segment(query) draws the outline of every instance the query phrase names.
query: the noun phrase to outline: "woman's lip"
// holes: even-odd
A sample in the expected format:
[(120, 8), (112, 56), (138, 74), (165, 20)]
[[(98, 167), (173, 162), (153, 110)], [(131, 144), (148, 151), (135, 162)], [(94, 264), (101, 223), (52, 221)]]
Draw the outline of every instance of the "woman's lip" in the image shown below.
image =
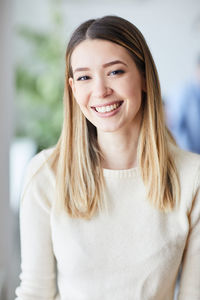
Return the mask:
[(105, 112), (101, 113), (103, 112), (99, 112), (94, 108), (96, 107), (92, 108), (93, 112), (101, 118), (107, 118), (113, 116), (118, 113), (119, 109), (120, 111), (123, 104), (123, 101), (119, 101), (122, 103), (118, 106), (119, 107), (113, 110), (108, 112)]
[(91, 108), (102, 107), (104, 107), (112, 105), (119, 103), (122, 103), (124, 101), (122, 100), (116, 100), (118, 101), (113, 101), (105, 104), (95, 105), (91, 106)]

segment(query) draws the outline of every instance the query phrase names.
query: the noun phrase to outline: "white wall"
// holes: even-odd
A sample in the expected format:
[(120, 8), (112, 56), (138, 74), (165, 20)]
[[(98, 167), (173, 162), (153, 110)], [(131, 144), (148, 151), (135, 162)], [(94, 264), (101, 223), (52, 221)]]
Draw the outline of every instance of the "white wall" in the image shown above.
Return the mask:
[(1, 193), (0, 206), (0, 281), (3, 285), (3, 290), (0, 291), (0, 299), (3, 300), (11, 299), (10, 293), (12, 292), (10, 286), (11, 267), (12, 263), (11, 254), (12, 222), (11, 212), (9, 204), (9, 148), (12, 130), (12, 108), (13, 84), (12, 61), (12, 57), (11, 53), (12, 49), (12, 11), (11, 0), (1, 0), (0, 3), (0, 75), (0, 139), (1, 143), (0, 152), (0, 189)]

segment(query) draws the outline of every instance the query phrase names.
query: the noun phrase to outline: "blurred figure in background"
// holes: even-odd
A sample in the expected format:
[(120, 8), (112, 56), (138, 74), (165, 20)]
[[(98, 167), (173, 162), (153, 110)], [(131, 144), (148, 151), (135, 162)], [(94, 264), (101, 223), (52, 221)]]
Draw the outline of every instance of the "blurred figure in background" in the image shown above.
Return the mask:
[(192, 79), (183, 86), (170, 97), (166, 100), (166, 110), (168, 122), (169, 127), (176, 140), (180, 147), (191, 151), (196, 153), (200, 153), (200, 52), (197, 59), (197, 61), (195, 73)]

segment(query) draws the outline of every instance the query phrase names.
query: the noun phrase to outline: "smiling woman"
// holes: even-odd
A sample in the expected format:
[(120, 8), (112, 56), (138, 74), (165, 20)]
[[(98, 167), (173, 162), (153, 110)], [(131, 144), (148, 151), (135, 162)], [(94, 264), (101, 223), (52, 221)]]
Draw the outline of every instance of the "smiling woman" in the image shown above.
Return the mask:
[(173, 300), (175, 284), (180, 270), (181, 276), (178, 300), (196, 300), (200, 298), (200, 239), (199, 235), (200, 225), (200, 156), (179, 149), (165, 126), (159, 81), (153, 58), (143, 36), (135, 26), (126, 20), (116, 16), (106, 16), (84, 22), (73, 33), (68, 45), (66, 55), (66, 75), (64, 99), (64, 121), (61, 136), (56, 146), (42, 151), (33, 158), (29, 165), (22, 195), (20, 212), (22, 264), (21, 284), (16, 291), (18, 300), (45, 299), (130, 300)]

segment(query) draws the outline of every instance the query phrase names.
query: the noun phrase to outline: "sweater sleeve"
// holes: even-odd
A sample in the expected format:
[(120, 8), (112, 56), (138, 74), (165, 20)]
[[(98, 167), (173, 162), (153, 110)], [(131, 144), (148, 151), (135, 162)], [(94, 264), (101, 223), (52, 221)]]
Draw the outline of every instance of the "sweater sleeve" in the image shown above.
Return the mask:
[(25, 182), (20, 205), (20, 226), (21, 248), (21, 272), (20, 276), (21, 282), (20, 286), (16, 290), (16, 300), (53, 300), (56, 296), (56, 274), (55, 261), (51, 239), (50, 216), (51, 204), (49, 198), (50, 183), (48, 179), (48, 170), (46, 166), (42, 167), (42, 171), (38, 173), (38, 170), (44, 161), (44, 154), (41, 152), (32, 159), (28, 166), (25, 178)]
[(189, 300), (187, 299), (196, 300), (200, 300), (200, 167), (198, 170), (197, 179), (194, 192), (193, 203), (190, 213), (189, 218), (190, 230), (186, 246), (183, 257), (182, 265), (182, 269), (180, 281), (180, 284), (178, 300)]

